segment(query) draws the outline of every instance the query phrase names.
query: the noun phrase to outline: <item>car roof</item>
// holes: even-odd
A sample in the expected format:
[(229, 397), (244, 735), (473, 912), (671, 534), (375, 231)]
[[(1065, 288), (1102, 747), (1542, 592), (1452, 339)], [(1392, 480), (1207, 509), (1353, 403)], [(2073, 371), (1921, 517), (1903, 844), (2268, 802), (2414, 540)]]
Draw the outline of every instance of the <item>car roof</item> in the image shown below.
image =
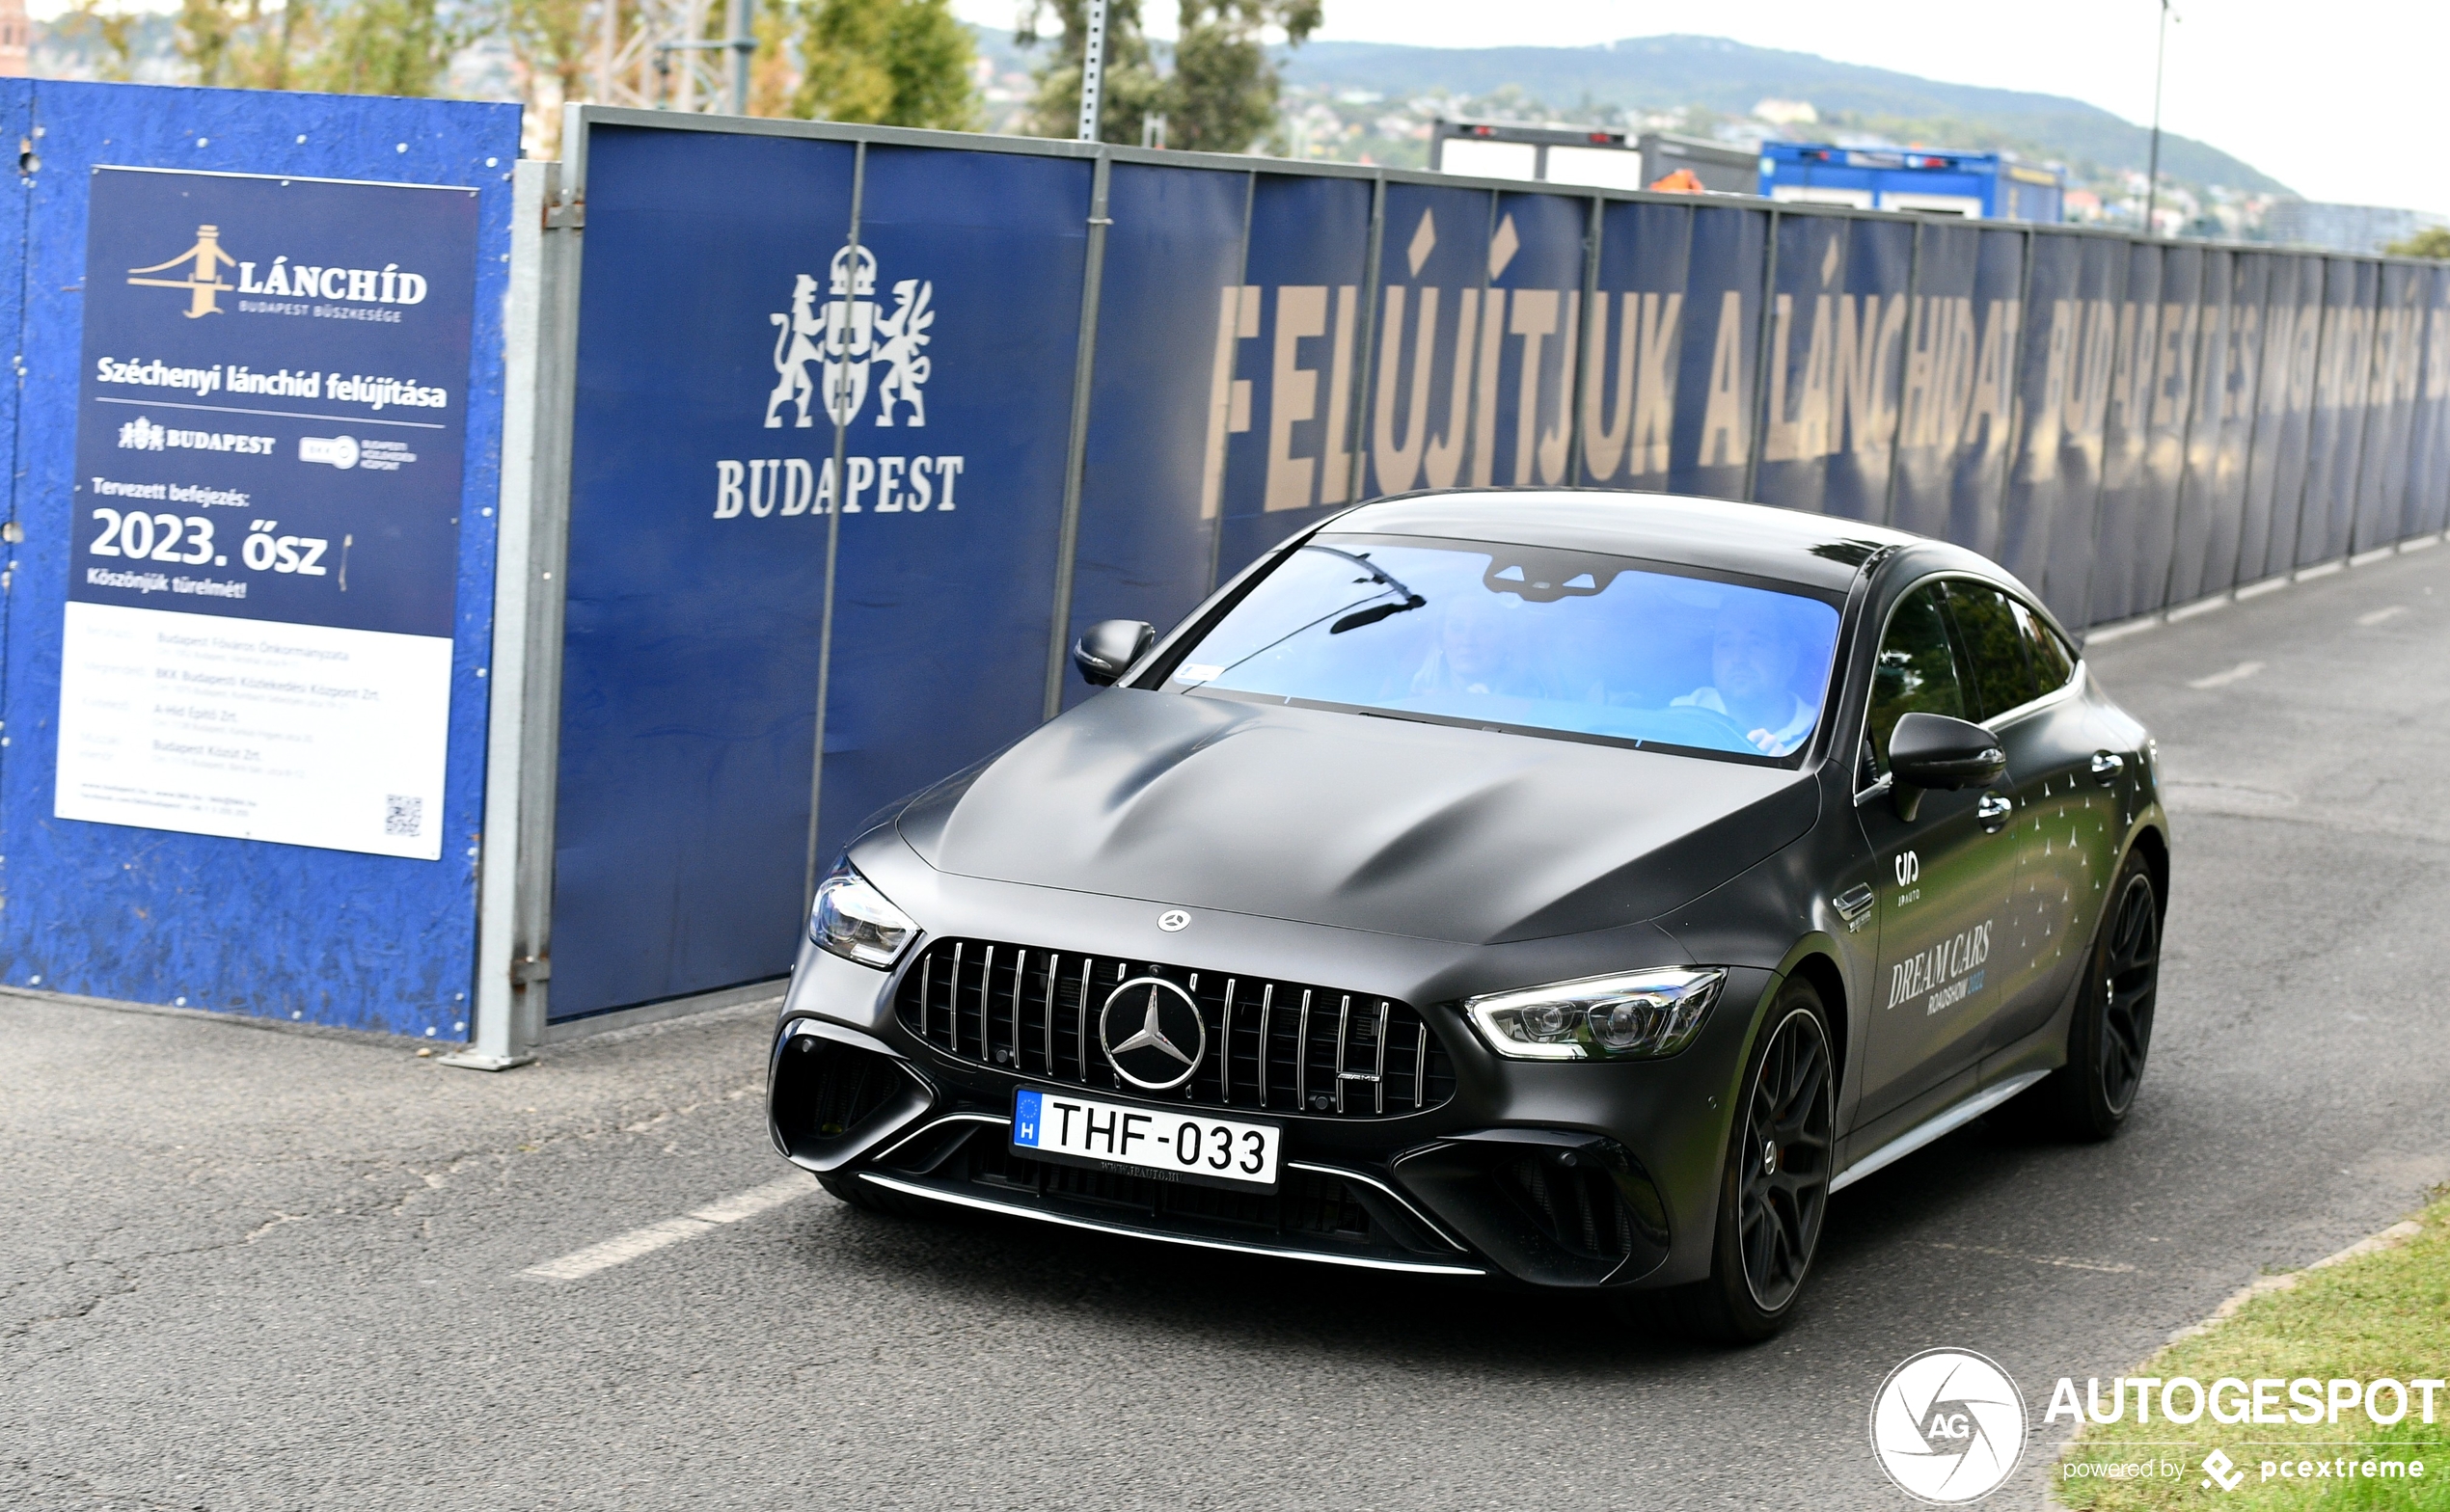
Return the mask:
[(1399, 534), (1597, 552), (1761, 578), (1843, 593), (1874, 555), (1888, 549), (1939, 544), (1910, 532), (1783, 508), (1685, 496), (1595, 490), (1459, 490), (1399, 496), (1359, 506), (1334, 518), (1324, 528), (1332, 531)]

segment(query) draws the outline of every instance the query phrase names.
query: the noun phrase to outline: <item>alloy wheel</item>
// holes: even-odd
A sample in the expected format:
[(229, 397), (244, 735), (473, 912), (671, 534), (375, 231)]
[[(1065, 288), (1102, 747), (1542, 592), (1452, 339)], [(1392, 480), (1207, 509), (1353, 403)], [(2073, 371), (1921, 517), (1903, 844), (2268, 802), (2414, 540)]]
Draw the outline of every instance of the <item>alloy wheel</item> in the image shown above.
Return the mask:
[(1813, 1256), (1828, 1199), (1832, 1142), (1831, 1059), (1825, 1032), (1812, 1012), (1791, 1012), (1777, 1030), (1760, 1065), (1746, 1111), (1738, 1194), (1737, 1224), (1747, 1282), (1756, 1304), (1769, 1313), (1783, 1309), (1799, 1289)]
[(2132, 1101), (2142, 1075), (2150, 1039), (2156, 998), (2159, 953), (2159, 918), (2150, 881), (2141, 876), (2132, 878), (2120, 899), (2109, 943), (2100, 988), (2104, 1004), (2103, 1031), (2099, 1038), (2099, 1067), (2102, 1094), (2113, 1114), (2122, 1114)]

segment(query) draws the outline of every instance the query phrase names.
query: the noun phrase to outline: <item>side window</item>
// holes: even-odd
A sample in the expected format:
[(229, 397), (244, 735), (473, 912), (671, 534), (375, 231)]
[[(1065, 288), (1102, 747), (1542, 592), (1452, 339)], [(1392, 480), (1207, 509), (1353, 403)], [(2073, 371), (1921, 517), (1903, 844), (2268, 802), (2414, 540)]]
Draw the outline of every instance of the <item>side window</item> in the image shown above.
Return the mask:
[(2068, 649), (2041, 616), (2025, 604), (2010, 600), (2027, 646), (2041, 693), (2048, 693), (2065, 686), (2073, 677), (2074, 660)]
[(2038, 697), (2040, 690), (2028, 659), (2026, 638), (2009, 596), (1985, 584), (1960, 580), (1949, 584), (1948, 603), (1975, 683), (1976, 720), (1986, 720)]
[(1935, 582), (1915, 591), (1893, 609), (1874, 664), (1866, 733), (1876, 772), (1886, 772), (1889, 740), (1901, 716), (1918, 711), (1961, 718), (1970, 717), (1969, 705), (1960, 684), (1942, 598), (1942, 586)]

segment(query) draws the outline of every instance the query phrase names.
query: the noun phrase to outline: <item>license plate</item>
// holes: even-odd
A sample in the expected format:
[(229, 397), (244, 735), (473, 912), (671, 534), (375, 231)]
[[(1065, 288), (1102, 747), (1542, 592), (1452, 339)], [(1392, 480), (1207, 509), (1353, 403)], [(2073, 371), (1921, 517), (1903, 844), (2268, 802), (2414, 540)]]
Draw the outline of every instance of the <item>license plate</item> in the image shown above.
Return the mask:
[(1280, 1125), (1112, 1102), (1082, 1095), (1023, 1088), (1017, 1091), (1012, 1130), (1013, 1147), (1037, 1157), (1170, 1180), (1272, 1193), (1277, 1184), (1282, 1134)]

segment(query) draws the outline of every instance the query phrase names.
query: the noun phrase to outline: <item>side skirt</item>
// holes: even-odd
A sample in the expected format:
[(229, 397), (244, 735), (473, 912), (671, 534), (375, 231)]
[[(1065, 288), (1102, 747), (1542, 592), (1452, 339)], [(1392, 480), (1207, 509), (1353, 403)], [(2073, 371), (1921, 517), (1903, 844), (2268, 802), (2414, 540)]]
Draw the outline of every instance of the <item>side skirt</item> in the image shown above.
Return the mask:
[(1829, 1189), (1833, 1194), (1944, 1137), (2042, 1080), (2049, 1072), (2045, 1069), (2029, 1071), (1988, 1087), (1861, 1158), (1833, 1179)]

